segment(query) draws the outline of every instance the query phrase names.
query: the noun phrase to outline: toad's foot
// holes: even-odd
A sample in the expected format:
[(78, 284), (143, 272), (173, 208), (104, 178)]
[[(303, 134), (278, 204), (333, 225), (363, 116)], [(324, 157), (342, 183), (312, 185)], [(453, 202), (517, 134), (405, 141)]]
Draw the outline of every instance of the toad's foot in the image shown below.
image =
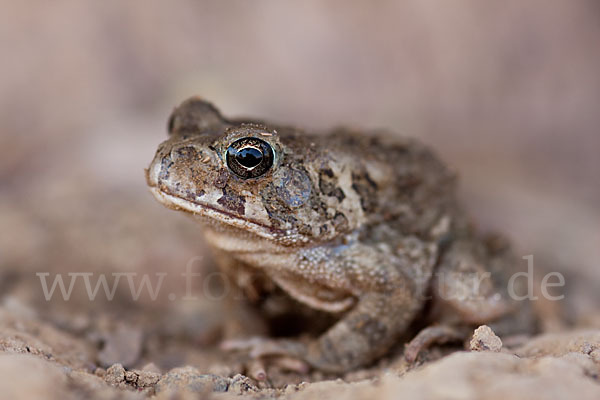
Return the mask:
[(261, 364), (261, 368), (255, 368), (261, 372), (256, 376), (261, 380), (266, 379), (265, 368), (264, 366), (267, 359), (269, 365), (275, 365), (281, 368), (302, 374), (309, 372), (309, 365), (302, 359), (308, 350), (304, 344), (297, 341), (282, 339), (272, 339), (261, 337), (253, 337), (245, 339), (234, 339), (223, 341), (220, 346), (222, 350), (229, 351), (246, 351), (251, 359), (250, 365), (256, 366)]
[(405, 345), (404, 357), (409, 363), (414, 363), (421, 351), (430, 347), (435, 344), (443, 344), (451, 342), (460, 342), (466, 340), (470, 332), (468, 328), (455, 327), (444, 325), (437, 325), (435, 326), (430, 326), (420, 331), (410, 342)]

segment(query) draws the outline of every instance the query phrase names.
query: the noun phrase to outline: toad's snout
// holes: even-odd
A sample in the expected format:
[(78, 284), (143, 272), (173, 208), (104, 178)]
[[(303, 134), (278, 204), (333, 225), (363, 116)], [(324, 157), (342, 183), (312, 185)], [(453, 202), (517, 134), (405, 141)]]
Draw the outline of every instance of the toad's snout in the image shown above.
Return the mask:
[(146, 174), (147, 184), (151, 187), (158, 187), (163, 179), (168, 178), (170, 170), (173, 165), (173, 161), (171, 157), (171, 152), (163, 143), (158, 149), (150, 165), (146, 170)]

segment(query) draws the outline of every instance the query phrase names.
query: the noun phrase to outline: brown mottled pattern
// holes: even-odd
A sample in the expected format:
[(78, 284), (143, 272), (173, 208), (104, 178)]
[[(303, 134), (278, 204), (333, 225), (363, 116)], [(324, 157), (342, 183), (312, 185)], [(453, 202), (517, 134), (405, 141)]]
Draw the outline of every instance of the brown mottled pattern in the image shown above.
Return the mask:
[(244, 205), (246, 201), (244, 197), (239, 195), (234, 192), (227, 190), (227, 188), (223, 188), (223, 196), (218, 199), (217, 202), (228, 210), (236, 213), (240, 215), (245, 215), (245, 209)]
[(373, 212), (377, 205), (377, 186), (375, 182), (370, 178), (367, 172), (363, 171), (357, 172), (352, 172), (352, 189), (360, 196), (360, 200), (362, 209), (366, 212)]
[[(163, 205), (209, 219), (212, 232), (205, 232), (211, 245), (220, 250), (222, 255), (217, 261), (225, 267), (234, 264), (247, 269), (261, 271), (291, 297), (309, 307), (340, 317), (327, 331), (307, 345), (289, 340), (283, 347), (287, 354), (303, 359), (318, 369), (340, 372), (370, 363), (392, 346), (397, 337), (408, 330), (421, 309), (445, 311), (435, 315), (436, 322), (466, 325), (513, 317), (512, 310), (518, 310), (522, 320), (530, 321), (526, 305), (516, 308), (495, 283), (505, 281), (497, 277), (497, 272), (508, 273), (514, 264), (508, 251), (497, 254), (485, 251), (481, 237), (470, 227), (455, 200), (454, 176), (429, 148), (412, 139), (399, 139), (390, 143), (386, 138), (340, 129), (329, 135), (311, 135), (294, 128), (224, 119), (212, 105), (198, 98), (191, 98), (174, 111), (169, 139), (160, 146), (148, 171), (148, 182)], [(230, 169), (224, 156), (232, 142), (250, 137), (259, 139), (272, 148), (275, 162), (260, 175), (247, 179)], [(473, 299), (444, 299), (441, 293), (456, 293), (467, 283), (461, 271), (493, 272), (493, 278), (484, 278), (480, 286), (486, 290)], [(438, 271), (453, 277), (436, 286)], [(206, 193), (199, 200), (194, 193)], [(428, 301), (436, 303), (426, 308)]]
[(320, 171), (319, 178), (319, 188), (322, 193), (327, 196), (335, 197), (339, 202), (343, 201), (345, 197), (343, 190), (338, 186), (338, 179), (330, 168), (325, 168)]

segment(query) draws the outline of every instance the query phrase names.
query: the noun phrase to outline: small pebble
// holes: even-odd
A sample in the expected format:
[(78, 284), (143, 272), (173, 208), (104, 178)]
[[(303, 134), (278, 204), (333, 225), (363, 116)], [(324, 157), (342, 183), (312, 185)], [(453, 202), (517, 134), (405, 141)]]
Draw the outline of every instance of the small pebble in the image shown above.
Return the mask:
[(470, 351), (486, 351), (499, 352), (502, 348), (502, 342), (500, 338), (496, 335), (490, 327), (486, 325), (482, 325), (475, 330), (472, 338), (470, 342)]

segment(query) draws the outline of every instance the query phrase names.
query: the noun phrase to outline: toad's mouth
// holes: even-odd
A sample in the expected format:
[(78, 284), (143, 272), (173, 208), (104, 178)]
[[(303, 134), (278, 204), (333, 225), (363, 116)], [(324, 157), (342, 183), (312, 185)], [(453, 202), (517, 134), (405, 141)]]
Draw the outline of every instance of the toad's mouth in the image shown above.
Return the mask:
[(292, 235), (296, 237), (296, 240), (306, 241), (306, 238), (299, 234), (281, 229), (271, 227), (260, 222), (249, 218), (245, 218), (231, 212), (217, 208), (209, 204), (191, 200), (165, 191), (156, 186), (151, 186), (150, 189), (157, 200), (162, 204), (171, 209), (182, 211), (211, 220), (217, 221), (239, 229), (245, 232), (251, 232), (263, 238), (271, 240), (281, 240)]

